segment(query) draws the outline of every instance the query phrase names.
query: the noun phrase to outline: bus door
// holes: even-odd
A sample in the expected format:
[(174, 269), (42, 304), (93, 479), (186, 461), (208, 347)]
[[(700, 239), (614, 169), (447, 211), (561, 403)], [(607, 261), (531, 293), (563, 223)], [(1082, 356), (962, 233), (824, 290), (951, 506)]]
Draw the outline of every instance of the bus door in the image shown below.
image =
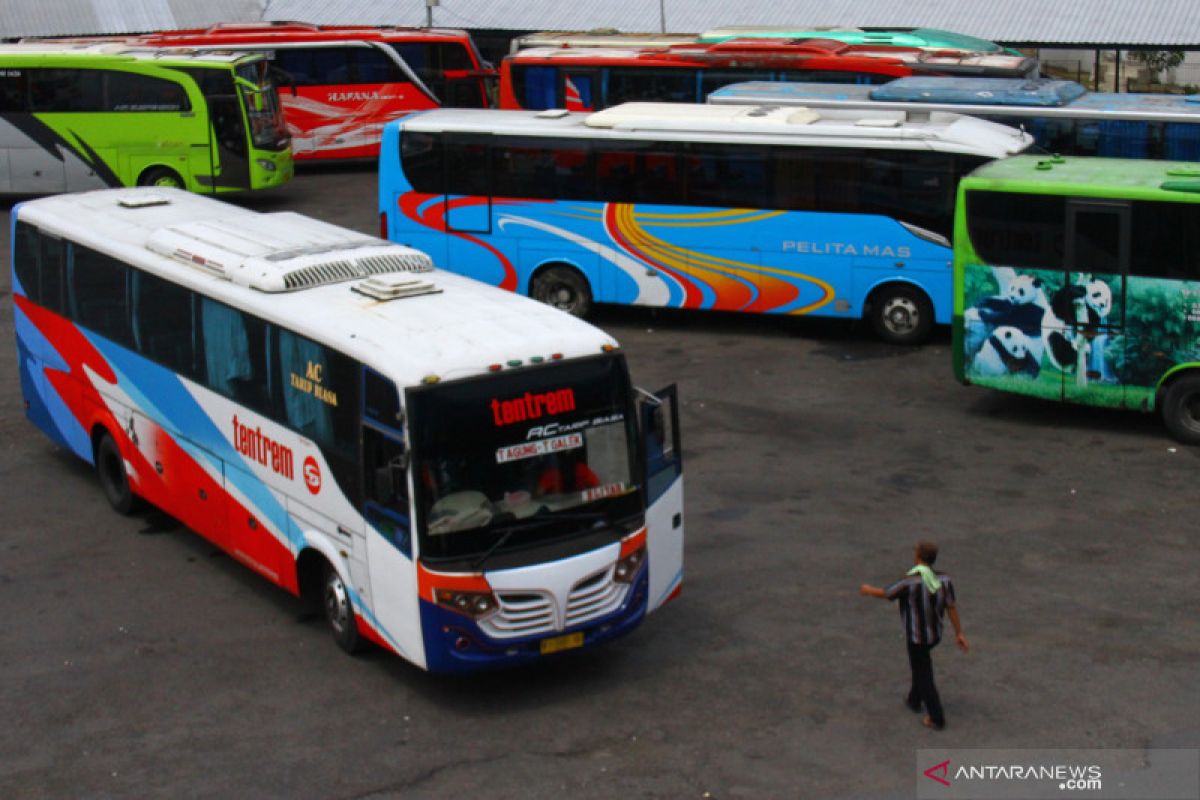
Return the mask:
[(1063, 371), (1063, 400), (1117, 407), (1123, 405), (1123, 393), (1118, 389), (1107, 391), (1101, 387), (1117, 384), (1115, 346), (1124, 339), (1125, 281), (1130, 258), (1131, 212), (1128, 203), (1073, 200), (1067, 204), (1064, 286), (1055, 290), (1050, 300), (1052, 309), (1062, 324), (1062, 333), (1049, 335), (1047, 345), (1054, 361)]
[(599, 90), (599, 71), (594, 69), (563, 68), (560, 72), (561, 78), (560, 95), (563, 99), (562, 107), (569, 111), (591, 112), (597, 108), (597, 94)]
[(230, 86), (231, 94), (208, 95), (208, 101), (211, 126), (214, 185), (243, 188), (250, 187), (250, 173), (248, 157), (248, 138), (239, 95), (235, 87)]
[(683, 571), (683, 485), (676, 388), (673, 384), (653, 394), (640, 390), (639, 412), (644, 449), (646, 477), (646, 524), (648, 533), (649, 587), (648, 611), (653, 611), (675, 595), (681, 586)]
[(366, 558), (369, 568), (374, 613), (383, 627), (395, 637), (403, 652), (410, 657), (420, 638), (419, 594), (413, 557), (408, 475), (408, 452), (403, 431), (404, 419), (395, 384), (369, 369), (364, 369), (362, 441), (363, 489), (362, 511), (366, 526)]
[[(464, 134), (455, 136), (447, 135), (444, 140), (443, 186), (459, 189), (463, 194), (445, 194), (444, 199), (444, 217), (447, 232), (454, 233), (485, 234), (490, 233), (492, 228), (490, 147), (491, 137), (487, 135)], [(455, 253), (450, 253), (450, 263), (456, 263)]]

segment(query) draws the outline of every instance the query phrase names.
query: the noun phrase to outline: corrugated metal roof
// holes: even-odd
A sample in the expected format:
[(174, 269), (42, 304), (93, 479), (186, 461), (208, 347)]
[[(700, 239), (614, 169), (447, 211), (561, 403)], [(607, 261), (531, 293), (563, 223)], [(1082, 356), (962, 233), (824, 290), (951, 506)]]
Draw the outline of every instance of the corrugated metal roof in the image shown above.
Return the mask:
[(27, 36), (54, 36), (131, 33), (206, 26), (218, 21), (256, 21), (261, 19), (264, 6), (268, 0), (137, 0), (0, 0), (0, 39)]
[[(1054, 44), (1107, 44), (1127, 46), (1200, 47), (1200, 2), (1189, 0), (1058, 0), (1049, 7), (1043, 0), (908, 0), (790, 0), (741, 0), (731, 6), (727, 0), (592, 0), (581, 2), (558, 0), (441, 0), (431, 14), (435, 25), (466, 28), (521, 30), (573, 30), (610, 27), (632, 32), (661, 31), (663, 16), (669, 31), (697, 31), (725, 25), (758, 25), (908, 27), (941, 28), (996, 41)], [(0, 5), (0, 36), (112, 33), (203, 26), (221, 21), (294, 20), (325, 24), (425, 25), (427, 18), (423, 0), (121, 0), (4, 0)]]

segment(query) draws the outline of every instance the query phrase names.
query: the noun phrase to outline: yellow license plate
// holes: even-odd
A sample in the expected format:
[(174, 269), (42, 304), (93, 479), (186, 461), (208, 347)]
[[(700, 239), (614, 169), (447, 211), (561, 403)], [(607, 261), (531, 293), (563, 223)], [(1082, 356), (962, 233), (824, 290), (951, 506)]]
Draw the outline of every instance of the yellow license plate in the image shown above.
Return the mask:
[(584, 644), (584, 635), (582, 631), (543, 640), (540, 643), (540, 653), (544, 655), (580, 647)]

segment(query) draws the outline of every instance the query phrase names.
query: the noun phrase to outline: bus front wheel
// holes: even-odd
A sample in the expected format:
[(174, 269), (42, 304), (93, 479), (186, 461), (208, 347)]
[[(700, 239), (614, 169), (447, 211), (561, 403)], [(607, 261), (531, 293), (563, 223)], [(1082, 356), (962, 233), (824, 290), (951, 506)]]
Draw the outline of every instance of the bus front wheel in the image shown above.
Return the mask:
[(173, 170), (163, 167), (154, 167), (143, 172), (138, 180), (138, 186), (166, 187), (184, 189), (184, 183), (181, 177)]
[(327, 563), (323, 586), (323, 604), (326, 621), (337, 644), (346, 652), (352, 654), (360, 652), (364, 646), (363, 637), (359, 634), (349, 590), (335, 568)]
[(1164, 423), (1171, 435), (1182, 443), (1193, 445), (1200, 445), (1200, 375), (1189, 375), (1178, 378), (1168, 386), (1163, 397), (1161, 412)]
[(114, 510), (123, 515), (130, 515), (137, 507), (137, 499), (133, 492), (129, 482), (124, 460), (117, 443), (109, 433), (101, 433), (95, 452), (95, 466), (99, 482), (106, 498)]
[(578, 317), (584, 317), (590, 309), (592, 299), (590, 289), (585, 278), (574, 268), (563, 266), (552, 266), (539, 273), (533, 278), (530, 289), (530, 295), (535, 299)]
[(927, 339), (933, 324), (933, 309), (927, 297), (919, 289), (901, 284), (879, 288), (870, 300), (870, 319), (874, 330), (881, 339), (890, 343), (909, 345), (919, 344)]

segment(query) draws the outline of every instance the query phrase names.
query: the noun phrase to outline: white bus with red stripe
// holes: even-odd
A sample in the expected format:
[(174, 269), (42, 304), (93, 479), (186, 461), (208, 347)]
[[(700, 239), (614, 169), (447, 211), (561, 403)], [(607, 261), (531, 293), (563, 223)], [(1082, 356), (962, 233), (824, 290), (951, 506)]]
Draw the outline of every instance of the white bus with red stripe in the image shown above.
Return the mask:
[(615, 638), (679, 592), (682, 576), (682, 476), (673, 386), (653, 396), (632, 387), (619, 345), (601, 330), (546, 306), (438, 269), (420, 252), (288, 212), (261, 214), (181, 191), (124, 189), (50, 197), (21, 203), (12, 212), (13, 288), (22, 389), (28, 418), (55, 441), (94, 465), (109, 503), (125, 514), (147, 501), (171, 514), (244, 564), (296, 595), (321, 604), (336, 640), (350, 652), (372, 641), (431, 671), (461, 671), (518, 663)]

